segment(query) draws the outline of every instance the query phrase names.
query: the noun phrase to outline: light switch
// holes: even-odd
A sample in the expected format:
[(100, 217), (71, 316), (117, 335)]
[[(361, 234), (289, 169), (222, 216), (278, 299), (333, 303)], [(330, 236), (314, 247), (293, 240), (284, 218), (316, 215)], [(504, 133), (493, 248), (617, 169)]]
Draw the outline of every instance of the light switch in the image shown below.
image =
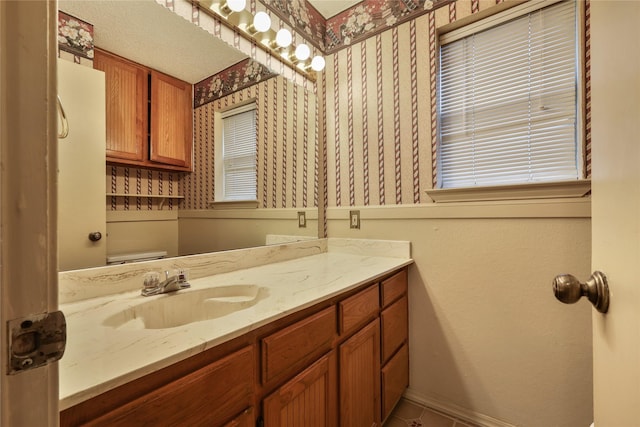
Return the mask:
[(298, 224), (299, 228), (306, 228), (306, 213), (303, 211), (299, 211), (298, 214)]
[(359, 210), (353, 210), (349, 212), (350, 224), (350, 228), (353, 229), (360, 229), (360, 214)]

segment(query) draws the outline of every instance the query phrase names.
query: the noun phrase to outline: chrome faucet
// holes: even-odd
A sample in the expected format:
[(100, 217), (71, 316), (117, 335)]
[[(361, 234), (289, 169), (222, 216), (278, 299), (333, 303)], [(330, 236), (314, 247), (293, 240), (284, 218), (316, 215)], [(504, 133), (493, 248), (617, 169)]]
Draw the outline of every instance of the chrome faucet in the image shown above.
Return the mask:
[(191, 287), (187, 281), (185, 271), (179, 271), (177, 275), (170, 276), (168, 269), (165, 273), (165, 281), (160, 282), (158, 273), (151, 273), (145, 277), (144, 284), (141, 294), (143, 296), (148, 296), (172, 292)]

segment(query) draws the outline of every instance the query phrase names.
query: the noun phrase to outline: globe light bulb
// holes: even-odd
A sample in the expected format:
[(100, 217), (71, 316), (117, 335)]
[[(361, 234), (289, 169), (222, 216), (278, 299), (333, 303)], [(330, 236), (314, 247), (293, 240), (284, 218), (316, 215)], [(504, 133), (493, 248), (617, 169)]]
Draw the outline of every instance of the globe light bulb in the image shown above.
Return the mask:
[(311, 68), (315, 71), (321, 71), (325, 68), (326, 62), (325, 64), (325, 59), (321, 56), (314, 56), (311, 61)]
[(231, 11), (235, 12), (239, 12), (245, 9), (246, 5), (246, 0), (227, 0), (227, 5)]
[(256, 13), (253, 20), (253, 25), (255, 29), (259, 32), (265, 32), (269, 30), (271, 26), (271, 17), (265, 12), (261, 11)]
[(304, 61), (310, 57), (310, 48), (305, 44), (301, 44), (296, 47), (295, 54), (296, 58), (301, 61)]
[(292, 41), (292, 36), (290, 32), (286, 29), (283, 28), (278, 31), (276, 35), (276, 43), (279, 47), (284, 48), (286, 48), (291, 45)]

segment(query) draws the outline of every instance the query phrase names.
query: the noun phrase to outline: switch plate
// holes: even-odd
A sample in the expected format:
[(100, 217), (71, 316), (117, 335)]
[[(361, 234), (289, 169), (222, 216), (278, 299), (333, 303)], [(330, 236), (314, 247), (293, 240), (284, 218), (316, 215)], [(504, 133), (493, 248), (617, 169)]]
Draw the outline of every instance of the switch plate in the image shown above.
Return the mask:
[(359, 210), (353, 210), (349, 212), (350, 229), (360, 229), (360, 214)]
[(306, 213), (303, 211), (298, 211), (298, 224), (299, 228), (306, 228)]

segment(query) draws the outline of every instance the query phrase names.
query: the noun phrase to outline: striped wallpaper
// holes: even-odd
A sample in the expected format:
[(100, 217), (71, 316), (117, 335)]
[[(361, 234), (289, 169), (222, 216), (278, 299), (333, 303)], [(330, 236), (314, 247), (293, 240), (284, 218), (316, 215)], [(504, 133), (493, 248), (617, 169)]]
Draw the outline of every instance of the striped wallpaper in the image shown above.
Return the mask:
[[(437, 30), (444, 25), (493, 7), (503, 0), (458, 0), (401, 25), (343, 49), (328, 57), (324, 77), (326, 84), (325, 101), (327, 109), (326, 128), (328, 206), (351, 206), (416, 204), (431, 202), (424, 190), (433, 188), (436, 176), (435, 142), (436, 138), (436, 46)], [(590, 131), (589, 54), (587, 48), (586, 57), (587, 78), (586, 171), (590, 177)], [(587, 2), (587, 47), (589, 46), (588, 21), (589, 4)]]
[(227, 109), (237, 103), (255, 99), (257, 103), (257, 193), (260, 208), (289, 208), (317, 206), (316, 180), (318, 163), (317, 114), (317, 98), (312, 89), (305, 89), (280, 76), (252, 86), (197, 108), (194, 112), (194, 173), (183, 175), (181, 185), (184, 190), (185, 199), (183, 207), (187, 209), (206, 209), (214, 199), (214, 160), (215, 156), (214, 133), (214, 115), (216, 111)]

